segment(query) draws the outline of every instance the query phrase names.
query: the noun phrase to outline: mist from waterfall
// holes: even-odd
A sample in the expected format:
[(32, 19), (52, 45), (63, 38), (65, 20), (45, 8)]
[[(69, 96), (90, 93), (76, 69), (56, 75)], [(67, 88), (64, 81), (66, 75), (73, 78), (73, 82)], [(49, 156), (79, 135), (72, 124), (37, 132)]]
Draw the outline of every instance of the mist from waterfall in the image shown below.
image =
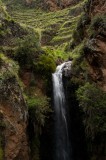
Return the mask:
[(66, 62), (58, 66), (57, 67), (56, 71), (53, 75), (52, 73), (53, 85), (53, 89), (54, 105), (55, 122), (55, 153), (54, 160), (72, 160), (70, 156), (70, 149), (71, 151), (70, 147), (68, 131), (67, 117), (66, 108), (67, 108), (66, 105), (66, 101), (65, 97), (63, 84), (62, 77), (62, 70), (65, 65), (68, 62)]

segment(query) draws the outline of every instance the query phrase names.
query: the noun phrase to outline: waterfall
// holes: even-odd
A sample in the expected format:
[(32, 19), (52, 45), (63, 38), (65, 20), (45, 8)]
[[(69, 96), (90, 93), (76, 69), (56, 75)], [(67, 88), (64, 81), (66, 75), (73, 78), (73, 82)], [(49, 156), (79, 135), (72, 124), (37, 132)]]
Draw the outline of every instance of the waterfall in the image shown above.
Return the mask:
[(54, 160), (71, 160), (70, 153), (70, 146), (69, 142), (68, 127), (67, 122), (66, 105), (66, 101), (64, 91), (62, 77), (62, 70), (65, 65), (67, 62), (62, 64), (58, 66), (57, 67), (56, 71), (53, 75), (52, 73), (53, 85), (53, 89), (54, 105), (55, 121), (55, 155)]

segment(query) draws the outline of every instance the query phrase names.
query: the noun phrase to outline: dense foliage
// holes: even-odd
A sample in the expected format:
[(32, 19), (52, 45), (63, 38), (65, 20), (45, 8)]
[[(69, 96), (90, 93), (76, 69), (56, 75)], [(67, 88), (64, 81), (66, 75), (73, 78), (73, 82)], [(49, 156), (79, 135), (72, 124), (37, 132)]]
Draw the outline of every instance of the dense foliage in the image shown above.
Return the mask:
[(17, 60), (22, 68), (23, 65), (24, 66), (29, 67), (29, 68), (33, 65), (34, 61), (38, 55), (41, 51), (40, 45), (39, 42), (39, 37), (38, 39), (37, 34), (33, 35), (26, 36), (24, 40), (19, 43), (19, 46), (17, 50), (16, 49), (15, 60)]
[(49, 102), (47, 97), (46, 96), (42, 97), (37, 97), (38, 96), (34, 97), (30, 97), (32, 98), (29, 97), (27, 100), (28, 107), (29, 111), (30, 119), (32, 122), (33, 123), (37, 124), (40, 130), (38, 131), (41, 131), (41, 127), (44, 126), (45, 122), (45, 120), (47, 117), (48, 112), (49, 112), (51, 111), (49, 107)]
[(43, 76), (46, 77), (44, 76), (49, 77), (50, 77), (53, 72), (54, 72), (56, 68), (55, 59), (54, 61), (53, 57), (49, 56), (51, 55), (42, 54), (39, 58), (38, 62), (35, 64), (35, 70)]
[(79, 104), (84, 113), (84, 123), (87, 136), (92, 138), (93, 140), (97, 135), (102, 134), (106, 132), (106, 115), (105, 117), (106, 111), (106, 93), (104, 92), (95, 85), (88, 83), (86, 83), (86, 84), (78, 89), (77, 93), (77, 97), (79, 101)]
[(31, 159), (33, 160), (37, 159), (38, 160), (40, 159), (40, 152), (39, 154), (40, 146), (40, 136), (42, 132), (42, 128), (43, 128), (46, 122), (46, 118), (47, 119), (49, 114), (51, 111), (49, 103), (49, 99), (45, 96), (34, 96), (36, 97), (32, 96), (34, 97), (29, 97), (27, 98), (27, 102), (29, 114), (29, 125), (28, 129), (30, 141), (31, 155)]

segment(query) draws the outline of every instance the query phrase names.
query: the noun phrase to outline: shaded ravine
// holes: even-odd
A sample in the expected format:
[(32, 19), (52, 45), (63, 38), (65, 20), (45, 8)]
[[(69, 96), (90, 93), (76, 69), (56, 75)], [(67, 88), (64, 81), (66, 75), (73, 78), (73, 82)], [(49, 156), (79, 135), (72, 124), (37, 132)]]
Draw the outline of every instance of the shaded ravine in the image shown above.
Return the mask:
[(64, 91), (62, 79), (62, 70), (66, 63), (64, 63), (58, 66), (57, 67), (56, 72), (52, 75), (53, 81), (53, 89), (54, 105), (55, 121), (55, 153), (54, 160), (72, 160), (71, 155), (71, 149), (69, 140), (67, 120), (66, 105), (66, 101)]

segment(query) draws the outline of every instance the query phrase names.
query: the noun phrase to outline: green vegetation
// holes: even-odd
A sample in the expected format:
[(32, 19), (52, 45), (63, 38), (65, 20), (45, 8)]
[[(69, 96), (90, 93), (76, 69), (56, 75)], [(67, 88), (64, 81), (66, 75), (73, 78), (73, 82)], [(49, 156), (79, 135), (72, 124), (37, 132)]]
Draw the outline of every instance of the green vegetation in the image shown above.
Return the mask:
[(8, 18), (9, 17), (7, 11), (6, 13), (6, 8), (3, 4), (1, 0), (0, 1), (0, 20), (6, 18)]
[(19, 45), (17, 49), (16, 50), (15, 57), (15, 61), (16, 59), (19, 63), (21, 67), (25, 66), (29, 68), (32, 66), (37, 56), (40, 54), (41, 50), (39, 40), (37, 36), (36, 37), (36, 33), (35, 35), (29, 35), (25, 37), (24, 36), (24, 40), (21, 40), (19, 43)]
[(103, 13), (102, 15), (96, 15), (92, 20), (89, 28), (89, 32), (91, 37), (94, 37), (99, 34), (100, 35), (104, 35), (105, 34), (106, 26), (106, 17)]
[[(3, 55), (5, 54), (0, 54), (0, 98), (1, 104), (4, 100), (5, 101), (8, 103), (16, 104), (17, 101), (19, 101), (19, 97), (18, 96), (20, 95), (16, 94), (20, 92), (18, 91), (22, 89), (22, 83), (19, 78), (18, 71), (19, 71), (19, 67), (18, 64), (17, 64), (12, 60), (8, 58), (5, 56)], [(15, 92), (15, 94), (12, 94), (12, 92)], [(3, 123), (2, 124), (3, 126)]]
[(77, 92), (77, 96), (79, 101), (79, 104), (82, 109), (84, 113), (84, 123), (87, 136), (93, 139), (98, 135), (101, 134), (101, 135), (106, 132), (106, 119), (105, 115), (106, 109), (106, 93), (99, 88), (95, 85), (88, 83), (85, 84), (85, 85), (79, 88)]
[[(53, 46), (55, 50), (55, 48), (60, 50), (61, 47), (61, 51), (64, 50), (64, 46), (67, 46), (69, 42), (72, 38), (72, 33), (76, 25), (78, 20), (80, 17), (81, 11), (78, 11), (77, 15), (74, 18), (74, 12), (70, 13), (71, 11), (72, 10), (79, 9), (79, 10), (84, 7), (83, 6), (85, 2), (81, 1), (79, 4), (72, 7), (67, 8), (53, 12), (47, 12), (43, 10), (39, 9), (34, 8), (36, 7), (29, 8), (24, 6), (25, 7), (15, 7), (11, 9), (10, 8), (10, 13), (13, 19), (23, 25), (29, 26), (34, 28), (41, 33), (41, 45), (42, 43), (42, 39), (44, 43), (45, 41), (44, 45), (49, 45), (49, 48)], [(67, 53), (68, 56), (64, 56), (64, 52), (62, 52), (64, 58), (70, 56), (70, 53)], [(22, 2), (19, 1), (18, 5), (17, 6)], [(57, 54), (58, 56), (58, 52), (54, 52)], [(8, 4), (9, 2), (8, 3), (5, 1), (6, 4)], [(15, 0), (14, 3), (16, 3)], [(37, 5), (39, 2), (37, 3), (36, 1)], [(49, 35), (50, 39), (48, 37)], [(10, 3), (11, 4), (11, 1)], [(46, 41), (48, 42), (45, 42)]]
[(74, 48), (81, 43), (82, 43), (83, 40), (86, 36), (85, 31), (90, 22), (89, 16), (85, 13), (82, 13), (79, 20), (78, 20), (73, 32), (72, 36), (72, 40), (70, 44), (70, 48), (73, 49)]
[[(9, 12), (13, 19), (9, 17), (6, 11), (6, 7), (5, 7), (0, 0), (0, 48), (2, 53), (0, 53), (0, 87), (4, 86), (4, 81), (8, 82), (12, 77), (17, 78), (17, 81), (20, 83), (18, 70), (23, 73), (22, 77), (23, 83), (26, 79), (27, 82), (24, 87), (24, 94), (28, 96), (26, 96), (26, 102), (28, 107), (29, 115), (29, 125), (28, 129), (30, 141), (31, 153), (32, 160), (36, 159), (36, 160), (40, 159), (39, 153), (40, 147), (40, 136), (42, 132), (42, 129), (45, 125), (49, 115), (51, 111), (49, 99), (46, 95), (48, 90), (52, 90), (51, 79), (51, 74), (55, 71), (56, 67), (56, 62), (60, 57), (60, 60), (65, 60), (71, 57), (73, 58), (72, 71), (71, 70), (72, 76), (70, 82), (74, 90), (70, 94), (75, 102), (76, 104), (78, 99), (80, 109), (83, 113), (83, 120), (85, 127), (86, 137), (92, 144), (95, 143), (95, 139), (99, 137), (99, 138), (103, 144), (102, 135), (104, 139), (104, 135), (106, 131), (105, 117), (106, 107), (106, 93), (100, 89), (97, 85), (93, 84), (92, 79), (89, 74), (89, 66), (92, 70), (92, 67), (87, 60), (87, 56), (89, 53), (90, 58), (93, 58), (92, 54), (99, 56), (92, 51), (90, 52), (85, 51), (85, 48), (92, 48), (88, 46), (90, 40), (98, 35), (103, 36), (104, 38), (106, 27), (106, 16), (102, 14), (103, 15), (97, 15), (91, 18), (88, 12), (87, 6), (85, 6), (86, 13), (84, 13), (83, 8), (84, 5), (87, 0), (83, 1), (76, 5), (60, 10), (54, 12), (50, 12), (42, 10), (34, 6), (26, 7), (25, 3), (21, 0), (17, 0), (11, 1), (7, 0), (3, 0), (7, 6)], [(0, 160), (2, 160), (3, 154), (0, 142)], [(9, 96), (8, 92), (6, 92), (5, 97)], [(39, 7), (39, 0), (37, 4)], [(77, 91), (75, 96), (75, 90)]]
[(27, 102), (29, 114), (29, 129), (32, 129), (30, 130), (29, 131), (30, 140), (31, 154), (31, 159), (34, 160), (35, 160), (35, 157), (38, 160), (39, 160), (39, 157), (40, 141), (39, 139), (42, 132), (42, 126), (43, 128), (45, 124), (49, 114), (50, 114), (51, 110), (49, 104), (49, 99), (45, 96), (32, 96), (34, 97), (29, 97), (27, 98)]
[(72, 65), (72, 70), (73, 78), (71, 79), (76, 78), (74, 79), (78, 78), (77, 79), (80, 84), (80, 80), (82, 84), (83, 81), (83, 83), (89, 80), (89, 66), (85, 58), (84, 51), (85, 41), (84, 41), (76, 47), (72, 52), (72, 54), (74, 58)]
[(18, 73), (19, 66), (12, 60), (8, 58), (5, 56), (3, 55), (5, 54), (0, 53), (0, 72), (1, 70), (0, 74), (0, 78), (1, 82), (4, 80), (9, 78), (14, 75), (15, 76), (17, 77)]
[(71, 54), (71, 52), (69, 53), (68, 54), (65, 50), (66, 44), (63, 45), (58, 47), (59, 48), (49, 47), (43, 47), (43, 49), (47, 55), (48, 55), (56, 61), (58, 58), (62, 58), (60, 59), (64, 60), (68, 59)]
[(52, 56), (44, 54), (42, 54), (39, 58), (38, 62), (35, 64), (35, 69), (38, 74), (40, 73), (42, 75), (48, 77), (50, 77), (53, 72), (55, 71), (56, 67), (55, 61), (54, 60)]
[[(77, 89), (76, 95), (73, 95), (73, 91), (69, 94), (74, 96), (75, 103), (79, 102), (79, 107), (82, 115), (85, 131), (86, 140), (87, 144), (87, 149), (89, 157), (90, 160), (95, 160), (99, 158), (99, 159), (103, 159), (105, 157), (106, 151), (106, 142), (104, 141), (105, 137), (106, 129), (106, 119), (105, 115), (106, 111), (106, 93), (100, 86), (101, 83), (104, 83), (103, 79), (104, 74), (102, 70), (103, 58), (102, 54), (103, 54), (101, 50), (99, 52), (99, 46), (96, 40), (100, 38), (101, 42), (103, 37), (103, 40), (105, 36), (106, 24), (106, 17), (104, 13), (100, 14), (92, 15), (91, 17), (92, 12), (91, 9), (89, 14), (90, 4), (90, 0), (88, 5), (88, 1), (83, 9), (87, 12), (82, 14), (79, 20), (74, 29), (70, 43), (66, 46), (66, 51), (71, 51), (73, 55), (74, 59), (72, 65), (72, 77), (70, 81), (71, 85), (69, 85), (73, 87), (77, 86), (76, 91)], [(96, 74), (95, 79), (94, 78), (94, 74), (95, 76)], [(94, 82), (95, 80), (96, 84)], [(104, 44), (104, 39), (103, 42)]]
[(99, 157), (97, 156), (100, 155), (100, 157), (105, 156), (106, 152), (105, 148), (106, 146), (105, 138), (106, 138), (105, 134), (106, 132), (106, 115), (105, 117), (106, 109), (106, 92), (105, 92), (99, 88), (96, 84), (91, 84), (88, 82), (81, 86), (80, 86), (76, 93), (77, 93), (77, 98), (79, 102), (79, 106), (81, 110), (83, 113), (83, 121), (85, 128), (85, 132), (87, 145), (87, 149), (89, 156), (91, 160), (95, 160)]
[(46, 96), (42, 96), (38, 97), (36, 96), (34, 97), (30, 97), (32, 98), (28, 97), (27, 99), (27, 103), (29, 111), (30, 118), (30, 122), (31, 120), (33, 124), (34, 122), (38, 127), (37, 126), (38, 130), (39, 135), (41, 132), (41, 127), (44, 126), (46, 118), (47, 118), (47, 115), (51, 110), (49, 106), (49, 100)]
[(2, 0), (2, 2), (6, 4), (8, 7), (9, 5), (11, 9), (13, 9), (15, 5), (15, 8), (23, 7), (21, 6), (24, 4), (22, 0), (13, 0), (15, 1), (9, 0)]

